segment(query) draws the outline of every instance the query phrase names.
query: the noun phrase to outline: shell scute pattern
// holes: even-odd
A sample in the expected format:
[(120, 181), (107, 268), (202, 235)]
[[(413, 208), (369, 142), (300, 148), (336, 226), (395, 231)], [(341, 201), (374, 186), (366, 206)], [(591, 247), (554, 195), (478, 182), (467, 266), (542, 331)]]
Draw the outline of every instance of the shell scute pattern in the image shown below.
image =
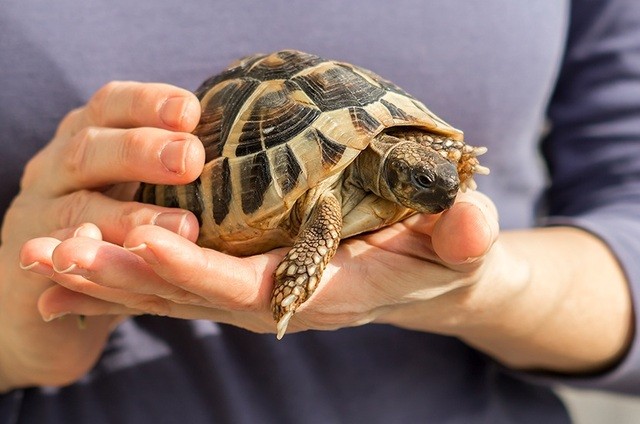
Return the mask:
[(330, 62), (326, 62), (299, 76), (295, 76), (292, 80), (310, 97), (320, 110), (328, 111), (346, 108), (353, 106), (365, 106), (380, 99), (386, 92), (380, 85), (366, 79), (360, 74), (354, 71), (352, 67)]
[(314, 55), (296, 51), (285, 50), (269, 55), (257, 55), (248, 57), (245, 61), (246, 76), (250, 78), (255, 78), (262, 81), (275, 80), (289, 80), (295, 75), (305, 70), (316, 66), (326, 61), (326, 60)]
[[(213, 218), (216, 224), (220, 225), (229, 212), (229, 208), (232, 197), (231, 189), (230, 170), (228, 157), (212, 163), (212, 167), (210, 168), (211, 176), (209, 180), (211, 184), (209, 192), (212, 205)], [(202, 185), (200, 177), (196, 181)]]
[[(237, 117), (235, 124), (241, 131), (237, 141), (232, 137), (229, 138), (226, 148), (229, 155), (242, 156), (264, 150), (291, 140), (311, 125), (321, 113), (305, 95), (288, 81), (272, 81), (268, 84), (262, 84), (255, 94), (256, 98), (251, 107)], [(230, 151), (235, 147), (235, 152)]]
[(242, 108), (247, 97), (260, 85), (260, 81), (249, 79), (234, 79), (221, 82), (202, 94), (201, 100), (202, 106), (202, 112), (200, 122), (194, 133), (202, 142), (205, 148), (205, 161), (209, 162), (221, 156), (236, 116)]
[(272, 156), (271, 161), (274, 165), (274, 174), (276, 177), (276, 182), (275, 187), (281, 197), (285, 197), (295, 186), (302, 171), (302, 168), (291, 148), (286, 143), (284, 146), (280, 146), (272, 150)]
[[(202, 118), (194, 133), (203, 141), (206, 153), (206, 165), (202, 175), (184, 195), (156, 190), (151, 196), (166, 203), (172, 198), (175, 204), (198, 213), (203, 229), (201, 243), (236, 254), (248, 254), (244, 245), (235, 246), (233, 241), (250, 238), (255, 229), (268, 229), (287, 219), (293, 205), (312, 188), (337, 177), (379, 133), (389, 128), (399, 126), (420, 128), (455, 139), (462, 140), (462, 133), (441, 120), (420, 102), (392, 83), (367, 70), (351, 65), (296, 51), (282, 51), (267, 55), (248, 56), (218, 75), (207, 80), (196, 92), (202, 103)], [(194, 198), (196, 190), (200, 197), (186, 201), (186, 197)], [(265, 235), (257, 231), (258, 240)]]
[(417, 212), (438, 214), (452, 205), (460, 188), (474, 187), (473, 173), (487, 174), (489, 170), (481, 166), (476, 158), (487, 150), (464, 144), (463, 134), (432, 113), (426, 106), (394, 84), (365, 69), (301, 52), (289, 50), (244, 58), (220, 74), (209, 79), (196, 91), (202, 106), (201, 120), (194, 132), (205, 146), (206, 161), (202, 174), (196, 181), (182, 186), (142, 185), (138, 195), (141, 201), (191, 210), (198, 218), (201, 228), (198, 241), (200, 245), (237, 255), (251, 255), (282, 246), (292, 246), (274, 273), (274, 286), (271, 299), (278, 339), (283, 336), (296, 309), (312, 295), (341, 239), (397, 222)]

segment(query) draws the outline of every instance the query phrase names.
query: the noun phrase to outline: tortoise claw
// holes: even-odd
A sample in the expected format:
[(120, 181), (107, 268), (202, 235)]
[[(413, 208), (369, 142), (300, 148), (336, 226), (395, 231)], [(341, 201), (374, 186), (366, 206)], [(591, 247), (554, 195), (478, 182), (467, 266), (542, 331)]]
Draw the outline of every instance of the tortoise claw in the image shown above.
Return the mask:
[[(288, 294), (282, 298), (282, 295), (272, 298), (272, 307), (274, 319), (277, 323), (276, 329), (277, 331), (277, 339), (280, 340), (286, 332), (289, 323), (296, 310), (308, 297), (308, 293), (304, 286), (300, 285), (292, 288)], [(286, 288), (286, 279), (284, 284)]]
[(294, 311), (288, 311), (281, 317), (277, 324), (277, 332), (276, 339), (281, 340), (286, 332), (288, 324), (290, 320), (294, 313)]
[(277, 323), (277, 338), (281, 339), (285, 333), (289, 322), (298, 307), (306, 301), (315, 290), (320, 280), (325, 267), (335, 253), (340, 240), (340, 232), (342, 225), (341, 204), (333, 195), (329, 194), (319, 200), (318, 205), (301, 234), (274, 273), (274, 286), (271, 305), (274, 319)]
[(489, 168), (478, 164), (474, 167), (474, 171), (476, 174), (483, 175), (488, 175), (490, 174), (490, 170)]

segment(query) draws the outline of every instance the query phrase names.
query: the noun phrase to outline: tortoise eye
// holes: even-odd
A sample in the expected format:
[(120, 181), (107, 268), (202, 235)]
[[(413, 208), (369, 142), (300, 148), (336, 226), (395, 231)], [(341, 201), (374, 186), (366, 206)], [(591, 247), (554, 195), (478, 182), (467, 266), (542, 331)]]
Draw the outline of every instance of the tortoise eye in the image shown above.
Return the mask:
[(431, 188), (435, 182), (435, 179), (433, 175), (428, 173), (419, 172), (419, 173), (414, 174), (413, 179), (416, 184), (417, 185), (422, 188)]

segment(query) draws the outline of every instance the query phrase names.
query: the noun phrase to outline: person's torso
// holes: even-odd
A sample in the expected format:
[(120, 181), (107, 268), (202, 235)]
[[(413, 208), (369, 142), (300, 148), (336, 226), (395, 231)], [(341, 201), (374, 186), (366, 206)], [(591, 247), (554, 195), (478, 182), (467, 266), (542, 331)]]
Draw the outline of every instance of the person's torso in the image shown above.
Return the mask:
[[(26, 161), (51, 138), (58, 122), (70, 109), (84, 104), (96, 89), (113, 79), (167, 82), (194, 90), (202, 80), (243, 56), (287, 48), (297, 49), (363, 66), (398, 84), (455, 127), (462, 129), (470, 143), (490, 148), (482, 162), (491, 168), (492, 176), (476, 178), (480, 188), (498, 203), (503, 228), (525, 227), (533, 223), (536, 203), (544, 180), (537, 156), (537, 143), (561, 58), (566, 35), (568, 6), (566, 1), (513, 2), (508, 0), (398, 1), (248, 2), (90, 1), (29, 4), (12, 0), (4, 2), (0, 16), (0, 89), (1, 167), (0, 208), (4, 209), (17, 191), (20, 173)], [(548, 390), (531, 386), (512, 378), (487, 358), (455, 339), (379, 326), (371, 326), (328, 333), (317, 332), (289, 335), (282, 341), (211, 323), (178, 321), (147, 317), (126, 322), (114, 335), (98, 367), (79, 383), (64, 389), (34, 389), (23, 392), (19, 422), (235, 422), (567, 422), (563, 406)]]

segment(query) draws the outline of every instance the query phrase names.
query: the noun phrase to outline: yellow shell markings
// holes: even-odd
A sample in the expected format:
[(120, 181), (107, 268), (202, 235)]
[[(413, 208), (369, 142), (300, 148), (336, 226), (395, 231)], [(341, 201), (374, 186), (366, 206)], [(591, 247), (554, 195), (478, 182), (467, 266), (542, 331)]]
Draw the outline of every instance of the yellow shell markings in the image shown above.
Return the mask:
[[(278, 324), (278, 337), (282, 336), (296, 308), (310, 296), (320, 281), (324, 265), (298, 266), (298, 258), (319, 256), (320, 264), (327, 264), (337, 247), (340, 230), (345, 237), (391, 224), (416, 212), (398, 203), (358, 189), (354, 184), (352, 167), (349, 172), (343, 172), (379, 134), (394, 129), (394, 136), (413, 131), (438, 135), (438, 153), (451, 162), (457, 162), (461, 189), (474, 188), (473, 173), (486, 174), (489, 170), (479, 164), (477, 159), (486, 149), (464, 145), (463, 134), (433, 113), (421, 102), (372, 72), (343, 62), (329, 61), (302, 52), (283, 51), (265, 55), (256, 55), (243, 58), (223, 73), (206, 81), (198, 91), (203, 107), (203, 119), (195, 132), (205, 140), (208, 162), (196, 185), (167, 190), (159, 186), (152, 190), (140, 190), (153, 202), (179, 203), (182, 208), (193, 204), (202, 224), (200, 244), (238, 255), (254, 254), (280, 246), (295, 245), (278, 268), (273, 296), (274, 316)], [(323, 207), (331, 217), (332, 228), (324, 228), (325, 216), (315, 212)], [(199, 194), (198, 203), (187, 199), (195, 189)], [(213, 174), (222, 170), (226, 177), (212, 178)], [(303, 231), (312, 230), (313, 236), (303, 235)]]

